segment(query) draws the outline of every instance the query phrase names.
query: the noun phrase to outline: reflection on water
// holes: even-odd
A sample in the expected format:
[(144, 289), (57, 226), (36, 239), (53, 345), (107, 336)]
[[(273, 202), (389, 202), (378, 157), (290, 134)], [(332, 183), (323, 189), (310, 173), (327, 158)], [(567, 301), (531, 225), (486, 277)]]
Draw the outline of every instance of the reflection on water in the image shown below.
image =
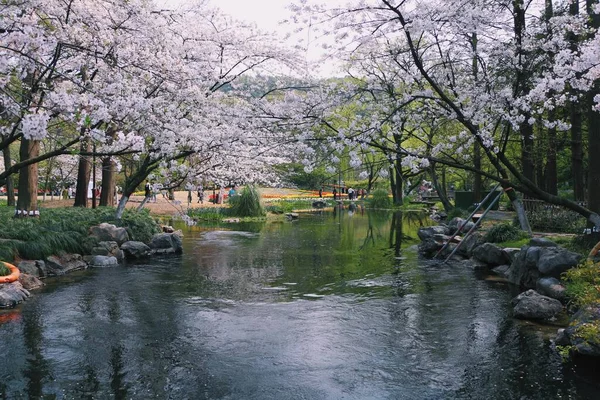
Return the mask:
[(414, 248), (417, 228), (425, 222), (421, 213), (371, 213), (359, 208), (337, 208), (313, 214), (301, 214), (300, 220), (264, 224), (232, 225), (216, 228), (189, 227), (185, 235), (183, 256), (115, 268), (80, 272), (69, 276), (69, 283), (52, 282), (13, 314), (0, 320), (0, 350), (7, 361), (0, 363), (0, 397), (12, 399), (167, 399), (524, 399), (593, 398), (599, 391), (593, 371), (563, 367), (547, 339), (555, 332), (511, 319), (508, 288), (497, 282), (490, 282), (457, 265), (451, 266), (419, 260)]

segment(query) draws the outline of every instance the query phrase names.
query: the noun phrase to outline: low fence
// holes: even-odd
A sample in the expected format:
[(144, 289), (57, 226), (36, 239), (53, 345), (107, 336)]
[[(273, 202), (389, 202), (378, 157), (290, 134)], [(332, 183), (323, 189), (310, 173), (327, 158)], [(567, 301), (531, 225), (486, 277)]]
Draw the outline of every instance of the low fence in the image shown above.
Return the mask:
[[(535, 231), (550, 232), (573, 233), (582, 233), (586, 225), (586, 220), (578, 214), (562, 206), (551, 204), (541, 200), (531, 199), (523, 199), (522, 202), (532, 228)], [(585, 202), (580, 204), (585, 206)]]

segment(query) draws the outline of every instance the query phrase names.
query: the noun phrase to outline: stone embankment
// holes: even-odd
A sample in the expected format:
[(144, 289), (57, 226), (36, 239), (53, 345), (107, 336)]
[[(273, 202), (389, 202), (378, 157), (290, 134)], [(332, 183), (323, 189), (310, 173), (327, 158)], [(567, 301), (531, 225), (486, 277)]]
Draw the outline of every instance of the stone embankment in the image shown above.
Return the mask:
[[(526, 245), (520, 248), (502, 248), (495, 244), (485, 242), (481, 233), (476, 232), (462, 242), (450, 261), (468, 266), (474, 269), (488, 269), (519, 289), (520, 294), (512, 299), (513, 312), (514, 318), (551, 322), (567, 311), (569, 303), (565, 287), (561, 279), (563, 273), (577, 266), (582, 259), (581, 255), (567, 250), (544, 238), (534, 238)], [(600, 343), (600, 337), (595, 341), (585, 340), (577, 335), (580, 327), (591, 322), (600, 322), (600, 310), (596, 307), (589, 307), (578, 311), (570, 317), (568, 328), (559, 330), (556, 341), (559, 345), (572, 346), (574, 352), (582, 355), (600, 357), (600, 346), (594, 345), (594, 342)], [(469, 230), (472, 223), (458, 218), (450, 221), (448, 225), (443, 225), (421, 228), (418, 233), (420, 240), (419, 251), (422, 256), (432, 258), (460, 227), (461, 233)], [(454, 251), (461, 239), (459, 238), (447, 246), (438, 257), (444, 260)]]
[(43, 260), (21, 260), (15, 264), (21, 273), (18, 281), (0, 284), (0, 308), (11, 308), (25, 300), (31, 295), (30, 291), (43, 287), (43, 279), (51, 277), (58, 277), (72, 272), (89, 268), (100, 268), (117, 266), (128, 261), (144, 259), (156, 255), (181, 254), (183, 250), (182, 243), (182, 231), (175, 231), (170, 227), (163, 227), (163, 233), (155, 234), (148, 244), (142, 242), (129, 240), (129, 236), (127, 230), (108, 223), (104, 223), (90, 228), (89, 235), (96, 243), (89, 255), (71, 254), (62, 254), (50, 256)]

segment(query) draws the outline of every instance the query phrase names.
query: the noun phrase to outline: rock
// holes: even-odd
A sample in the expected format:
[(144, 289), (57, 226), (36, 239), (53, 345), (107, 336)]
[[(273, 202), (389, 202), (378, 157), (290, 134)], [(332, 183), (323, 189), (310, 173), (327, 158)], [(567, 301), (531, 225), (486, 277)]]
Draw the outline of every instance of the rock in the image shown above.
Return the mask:
[(504, 253), (502, 249), (496, 245), (491, 243), (484, 243), (477, 247), (473, 251), (473, 258), (485, 263), (491, 265), (495, 266), (505, 264), (507, 260)]
[(93, 267), (107, 267), (116, 266), (118, 265), (118, 261), (116, 257), (110, 256), (94, 255), (89, 262), (90, 266)]
[(540, 294), (535, 291), (530, 289), (525, 292), (520, 294), (512, 300), (514, 316), (521, 319), (526, 319), (547, 320), (553, 318), (563, 310), (563, 307), (561, 302), (557, 300)]
[(433, 257), (441, 247), (443, 245), (439, 243), (436, 240), (431, 237), (426, 239), (421, 241), (422, 242), (418, 245), (418, 249), (419, 253), (428, 258)]
[(39, 279), (36, 276), (30, 275), (26, 273), (22, 273), (19, 277), (19, 281), (26, 290), (33, 290), (38, 289), (44, 286), (44, 283)]
[(583, 334), (582, 330), (585, 330), (586, 326), (596, 325), (600, 324), (600, 306), (596, 305), (592, 305), (581, 309), (571, 317), (570, 325), (563, 331), (564, 337), (557, 337), (557, 342), (561, 339), (561, 343), (565, 343), (574, 346), (573, 351), (581, 355), (596, 357), (600, 357), (600, 338), (596, 337), (592, 340), (585, 340), (590, 336)]
[(124, 259), (123, 251), (119, 247), (118, 243), (114, 241), (103, 241), (99, 242), (97, 246), (92, 248), (91, 255), (107, 256), (111, 256), (116, 258), (119, 263)]
[(171, 233), (175, 232), (174, 228), (171, 226), (164, 225), (160, 227), (163, 233)]
[(562, 273), (574, 267), (578, 264), (582, 257), (581, 255), (558, 247), (545, 247), (540, 249), (540, 256), (538, 262), (538, 269), (541, 274), (545, 276), (551, 276), (559, 278)]
[(537, 238), (532, 238), (529, 243), (529, 246), (544, 247), (558, 247), (558, 245), (552, 241), (546, 238), (536, 237)]
[(169, 233), (155, 234), (152, 238), (149, 247), (154, 250), (155, 253), (172, 253), (179, 254), (183, 252), (182, 243), (182, 235), (181, 231), (173, 233)]
[(328, 205), (327, 204), (326, 202), (321, 200), (317, 200), (312, 203), (312, 207), (317, 208), (319, 209), (324, 208)]
[(463, 239), (463, 243), (457, 252), (469, 258), (473, 256), (473, 250), (479, 246), (484, 243), (483, 236), (478, 232), (474, 232), (469, 236), (465, 239)]
[(48, 276), (59, 276), (71, 272), (78, 270), (86, 269), (87, 265), (80, 254), (63, 254), (59, 256), (49, 256), (46, 260), (46, 265)]
[(553, 277), (543, 277), (537, 280), (536, 287), (536, 291), (541, 294), (558, 300), (562, 302), (566, 301), (566, 289), (559, 280)]
[(419, 228), (418, 233), (417, 233), (421, 241), (431, 238), (436, 234), (448, 235), (449, 231), (447, 227), (443, 226), (429, 226), (431, 227), (427, 227)]
[(43, 260), (23, 260), (18, 263), (17, 268), (23, 273), (37, 277), (41, 278), (45, 278), (47, 275), (47, 271), (45, 263)]
[(238, 218), (228, 218), (221, 220), (225, 223), (239, 223), (240, 221), (240, 219)]
[(509, 265), (505, 264), (506, 265), (501, 265), (492, 269), (492, 271), (497, 275), (506, 278), (508, 278), (508, 271), (510, 267)]
[(288, 213), (287, 212), (286, 217), (291, 220), (297, 219), (299, 218), (299, 214), (297, 213)]
[(537, 262), (539, 258), (539, 247), (535, 247), (523, 246), (520, 252), (516, 254), (514, 259), (507, 274), (507, 279), (512, 283), (526, 289), (532, 289), (536, 287), (536, 283), (540, 276), (540, 274), (537, 268)]
[(0, 308), (14, 308), (18, 304), (25, 300), (30, 294), (23, 286), (19, 281), (17, 281), (10, 283), (6, 283), (0, 284)]
[(145, 244), (141, 242), (135, 241), (127, 241), (121, 245), (121, 250), (123, 250), (126, 259), (138, 259), (150, 257), (152, 253), (152, 249)]
[(450, 230), (451, 234), (454, 234), (459, 228), (461, 232), (465, 233), (468, 232), (474, 226), (474, 222), (468, 221), (459, 217), (455, 217), (448, 223), (448, 227)]
[(97, 237), (99, 241), (115, 241), (119, 246), (129, 240), (129, 236), (125, 228), (121, 228), (111, 224), (106, 223), (102, 223), (99, 225), (90, 227), (89, 231), (91, 236)]
[(514, 260), (516, 256), (521, 250), (520, 248), (504, 248), (503, 251), (505, 255), (505, 257), (508, 261), (509, 264), (511, 264)]

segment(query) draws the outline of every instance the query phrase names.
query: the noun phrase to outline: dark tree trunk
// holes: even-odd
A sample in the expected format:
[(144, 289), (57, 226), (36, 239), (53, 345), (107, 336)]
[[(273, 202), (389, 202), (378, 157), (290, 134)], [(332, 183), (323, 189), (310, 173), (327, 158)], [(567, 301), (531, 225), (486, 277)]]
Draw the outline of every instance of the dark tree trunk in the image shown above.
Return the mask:
[[(478, 65), (477, 52), (478, 38), (477, 33), (473, 33), (471, 37), (471, 45), (473, 53), (472, 66), (472, 71), (475, 81), (478, 81)], [(480, 202), (482, 198), (482, 175), (477, 172), (473, 174), (473, 186), (474, 202)], [(480, 145), (476, 140), (473, 146), (473, 165), (476, 170), (481, 170), (481, 150)]]
[[(596, 213), (600, 213), (600, 113), (593, 108), (595, 97), (600, 95), (600, 81), (596, 80), (587, 95), (588, 123), (588, 180), (587, 184), (588, 190), (588, 209)], [(598, 4), (598, 0), (586, 0), (586, 10), (590, 27), (596, 30), (600, 28), (600, 15), (593, 12), (593, 6)]]
[(440, 201), (443, 205), (446, 212), (452, 211), (453, 207), (448, 198), (444, 189), (440, 186), (435, 167), (435, 164), (432, 164), (430, 170), (431, 177), (433, 185), (440, 199)]
[[(80, 156), (79, 162), (75, 196), (74, 203), (74, 207), (88, 207), (88, 185), (90, 180), (92, 163), (88, 156)], [(81, 142), (81, 152), (90, 152), (91, 146), (87, 140)]]
[[(573, 185), (574, 199), (577, 201), (584, 201), (585, 197), (584, 175), (582, 129), (582, 116), (580, 103), (576, 100), (569, 102), (569, 108), (571, 128), (571, 167), (573, 179)], [(568, 36), (570, 50), (575, 54), (579, 52), (579, 37), (571, 31)], [(579, 16), (579, 1), (571, 1), (569, 4), (569, 14), (573, 16)], [(571, 88), (570, 92), (571, 98), (576, 98), (580, 95), (577, 90)]]
[(403, 182), (402, 171), (401, 158), (398, 154), (395, 161), (395, 182), (394, 189), (395, 193), (394, 198), (394, 203), (400, 206), (403, 202)]
[[(21, 212), (27, 212), (28, 215), (32, 215), (31, 212), (37, 212), (38, 171), (38, 164), (31, 164), (20, 169), (19, 176), (19, 194), (17, 204), (17, 210), (21, 210)], [(30, 140), (22, 138), (20, 146), (20, 160), (25, 160), (39, 156), (40, 142), (37, 140)]]
[(115, 201), (116, 175), (116, 167), (114, 161), (109, 157), (102, 159), (102, 188), (99, 205), (102, 206), (115, 206)]
[[(6, 179), (7, 203), (8, 206), (16, 206), (15, 198), (14, 189), (13, 177), (9, 175)], [(9, 170), (12, 162), (11, 157), (10, 145), (3, 148), (3, 152), (4, 164), (5, 170)]]

